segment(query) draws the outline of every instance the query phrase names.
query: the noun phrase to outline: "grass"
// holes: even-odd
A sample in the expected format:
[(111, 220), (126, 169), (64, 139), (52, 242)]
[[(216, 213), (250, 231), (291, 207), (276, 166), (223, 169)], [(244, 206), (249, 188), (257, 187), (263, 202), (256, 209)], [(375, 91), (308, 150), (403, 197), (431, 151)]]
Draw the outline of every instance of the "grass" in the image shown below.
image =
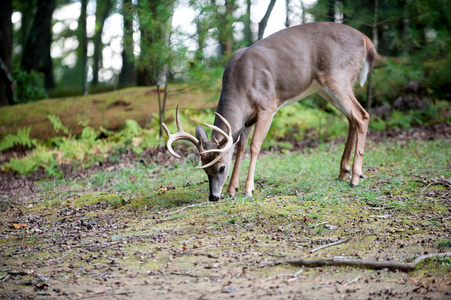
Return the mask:
[[(358, 188), (350, 188), (348, 181), (337, 180), (338, 168), (343, 145), (324, 145), (307, 153), (272, 154), (260, 159), (257, 164), (256, 175), (256, 189), (254, 197), (245, 197), (239, 194), (234, 201), (227, 200), (215, 206), (208, 206), (215, 211), (205, 212), (217, 217), (226, 223), (235, 224), (249, 219), (257, 220), (256, 213), (275, 219), (277, 224), (285, 215), (299, 220), (306, 216), (319, 222), (335, 218), (351, 217), (358, 210), (367, 206), (406, 213), (424, 211), (445, 212), (446, 208), (438, 198), (425, 197), (423, 180), (430, 180), (440, 177), (451, 178), (449, 150), (451, 142), (446, 139), (426, 142), (419, 141), (403, 143), (389, 142), (377, 145), (369, 143), (364, 163), (364, 168), (367, 178), (362, 180)], [(99, 195), (91, 194), (93, 199), (97, 197), (123, 203), (134, 209), (140, 210), (144, 207), (153, 212), (188, 204), (193, 204), (206, 201), (208, 194), (208, 182), (203, 171), (194, 169), (193, 162), (183, 161), (171, 167), (153, 166), (147, 167), (139, 163), (109, 171), (100, 171), (87, 176), (84, 180), (60, 179), (40, 183), (42, 193), (51, 193), (52, 201), (63, 200), (80, 191), (93, 190), (102, 191)], [(250, 160), (245, 159), (240, 177), (242, 189)], [(433, 186), (428, 188), (437, 191), (437, 196), (445, 193), (442, 186)], [(426, 162), (426, 166), (421, 166), (421, 161)], [(187, 215), (178, 215), (179, 220)], [(417, 157), (423, 158), (420, 162)]]

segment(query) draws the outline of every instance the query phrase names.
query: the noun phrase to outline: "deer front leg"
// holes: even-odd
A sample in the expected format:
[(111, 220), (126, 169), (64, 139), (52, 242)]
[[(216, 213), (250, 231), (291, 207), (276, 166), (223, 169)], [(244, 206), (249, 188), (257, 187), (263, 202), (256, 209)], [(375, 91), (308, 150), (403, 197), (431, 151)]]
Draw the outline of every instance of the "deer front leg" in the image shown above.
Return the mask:
[(241, 165), (245, 150), (248, 142), (249, 136), (252, 130), (253, 126), (249, 126), (251, 127), (246, 127), (241, 134), (239, 142), (237, 144), (237, 151), (236, 158), (232, 175), (229, 185), (228, 189), (228, 193), (232, 196), (234, 196), (238, 189), (239, 183), (239, 175), (241, 167)]
[(276, 110), (272, 111), (265, 111), (259, 113), (255, 127), (254, 134), (252, 140), (250, 149), (251, 155), (250, 165), (247, 178), (245, 185), (245, 194), (248, 196), (252, 196), (254, 189), (254, 176), (255, 168), (258, 156), (263, 142), (266, 136), (271, 124), (274, 114)]

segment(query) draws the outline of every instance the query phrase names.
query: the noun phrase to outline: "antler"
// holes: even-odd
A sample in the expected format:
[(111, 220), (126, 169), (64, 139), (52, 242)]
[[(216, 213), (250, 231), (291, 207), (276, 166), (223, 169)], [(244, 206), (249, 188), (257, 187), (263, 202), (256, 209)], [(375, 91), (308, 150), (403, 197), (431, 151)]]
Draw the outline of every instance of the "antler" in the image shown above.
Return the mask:
[(172, 143), (178, 140), (187, 140), (193, 143), (198, 149), (200, 155), (213, 152), (220, 153), (214, 160), (200, 167), (201, 169), (209, 167), (213, 165), (221, 159), (233, 146), (233, 140), (231, 127), (227, 120), (217, 113), (216, 114), (225, 124), (229, 133), (227, 135), (223, 130), (216, 126), (204, 123), (204, 125), (208, 127), (213, 130), (215, 130), (224, 136), (228, 140), (222, 149), (212, 149), (203, 151), (201, 144), (199, 140), (193, 136), (185, 132), (182, 127), (179, 118), (179, 106), (177, 106), (176, 111), (176, 117), (177, 133), (173, 134), (170, 133), (166, 125), (163, 122), (162, 126), (168, 137), (167, 146), (169, 152), (174, 156), (178, 158), (182, 158), (172, 149)]
[(203, 125), (207, 126), (208, 127), (213, 130), (215, 130), (224, 136), (227, 140), (227, 142), (223, 148), (219, 149), (212, 149), (201, 152), (199, 153), (202, 154), (208, 153), (215, 152), (220, 154), (213, 160), (207, 164), (197, 168), (201, 168), (201, 169), (209, 167), (213, 165), (221, 159), (233, 146), (233, 140), (231, 127), (228, 121), (218, 113), (214, 113), (225, 123), (228, 131), (227, 135), (223, 130), (216, 126), (204, 123)]
[(167, 146), (169, 152), (174, 156), (178, 158), (182, 157), (176, 153), (173, 149), (172, 147), (172, 143), (178, 140), (187, 140), (191, 142), (197, 147), (200, 152), (201, 150), (201, 145), (198, 139), (191, 135), (185, 132), (182, 127), (179, 118), (179, 106), (177, 106), (176, 111), (176, 117), (177, 133), (173, 134), (170, 133), (167, 127), (163, 122), (162, 124), (163, 128), (166, 133), (168, 137)]

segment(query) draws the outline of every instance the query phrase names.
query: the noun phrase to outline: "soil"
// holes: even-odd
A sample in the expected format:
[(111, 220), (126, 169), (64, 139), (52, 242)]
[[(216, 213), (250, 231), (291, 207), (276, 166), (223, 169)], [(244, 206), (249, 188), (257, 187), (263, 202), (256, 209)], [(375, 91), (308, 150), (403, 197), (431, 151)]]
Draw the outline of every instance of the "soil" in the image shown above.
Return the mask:
[[(220, 228), (206, 227), (193, 220), (176, 220), (166, 211), (150, 213), (131, 209), (118, 209), (104, 202), (87, 205), (76, 205), (79, 195), (72, 195), (59, 205), (40, 206), (33, 202), (43, 196), (36, 182), (47, 177), (43, 170), (28, 176), (0, 172), (0, 197), (2, 208), (0, 224), (0, 299), (57, 299), (61, 298), (130, 299), (364, 299), (451, 299), (451, 278), (449, 264), (443, 261), (444, 268), (436, 268), (440, 261), (424, 262), (419, 270), (408, 273), (386, 269), (378, 270), (350, 267), (334, 267), (301, 268), (280, 264), (265, 266), (265, 262), (282, 260), (301, 256), (311, 258), (338, 255), (345, 249), (355, 258), (363, 258), (344, 243), (312, 253), (312, 248), (336, 241), (336, 237), (325, 238), (320, 241), (306, 240), (304, 244), (289, 242), (276, 229), (264, 234), (252, 224), (231, 225)], [(444, 123), (405, 130), (393, 129), (382, 132), (371, 132), (367, 139), (376, 142), (394, 139), (398, 141), (425, 140), (440, 138), (451, 138), (451, 126)], [(404, 244), (392, 243), (387, 238), (384, 251), (370, 254), (381, 260), (404, 260), (435, 250), (431, 242), (437, 233), (432, 230), (426, 235), (410, 237), (422, 241), (410, 246), (410, 252), (400, 251)], [(136, 159), (131, 153), (124, 153), (118, 162), (107, 161), (83, 170), (75, 170), (69, 166), (64, 167), (64, 176), (72, 178), (85, 178), (89, 173), (120, 164), (124, 166)], [(138, 159), (142, 164), (155, 163), (168, 165), (174, 162), (162, 149), (153, 149)], [(294, 152), (318, 145), (316, 140), (296, 144)], [(449, 233), (444, 216), (435, 216), (435, 212), (429, 213), (440, 219)], [(18, 149), (6, 155), (21, 155)], [(177, 152), (186, 151), (189, 156), (192, 151), (178, 148)], [(6, 201), (14, 196), (15, 204)], [(330, 143), (343, 143), (342, 138)], [(428, 263), (435, 266), (429, 272)]]

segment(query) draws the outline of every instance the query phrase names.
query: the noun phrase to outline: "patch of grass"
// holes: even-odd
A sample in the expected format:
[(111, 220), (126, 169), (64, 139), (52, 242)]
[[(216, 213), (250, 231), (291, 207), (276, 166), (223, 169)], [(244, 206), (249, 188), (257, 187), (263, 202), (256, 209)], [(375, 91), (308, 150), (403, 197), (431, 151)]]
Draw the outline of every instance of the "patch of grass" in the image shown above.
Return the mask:
[(451, 240), (447, 239), (442, 239), (440, 240), (439, 240), (437, 244), (437, 248), (442, 249), (447, 249), (451, 248)]

